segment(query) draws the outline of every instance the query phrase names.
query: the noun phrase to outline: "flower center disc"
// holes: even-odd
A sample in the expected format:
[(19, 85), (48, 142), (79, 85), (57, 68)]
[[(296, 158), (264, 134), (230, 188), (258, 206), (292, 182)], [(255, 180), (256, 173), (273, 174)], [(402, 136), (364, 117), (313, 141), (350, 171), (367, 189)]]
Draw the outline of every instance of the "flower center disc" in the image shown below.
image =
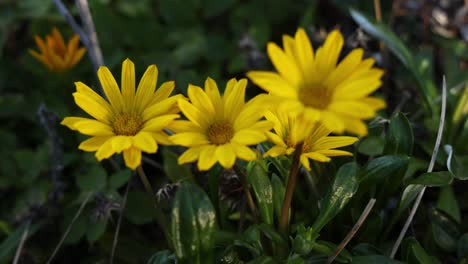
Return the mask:
[(299, 90), (298, 95), (300, 101), (306, 106), (318, 109), (325, 109), (329, 104), (331, 100), (331, 96), (327, 88), (323, 86), (316, 86), (314, 87), (304, 87)]
[(216, 122), (208, 127), (207, 131), (207, 135), (210, 142), (217, 145), (221, 145), (227, 143), (231, 140), (234, 135), (234, 130), (232, 126), (229, 122), (225, 121), (219, 121), (221, 122)]
[(115, 134), (118, 135), (134, 136), (135, 135), (140, 131), (143, 124), (141, 117), (135, 113), (121, 113), (115, 117), (112, 123), (113, 129)]

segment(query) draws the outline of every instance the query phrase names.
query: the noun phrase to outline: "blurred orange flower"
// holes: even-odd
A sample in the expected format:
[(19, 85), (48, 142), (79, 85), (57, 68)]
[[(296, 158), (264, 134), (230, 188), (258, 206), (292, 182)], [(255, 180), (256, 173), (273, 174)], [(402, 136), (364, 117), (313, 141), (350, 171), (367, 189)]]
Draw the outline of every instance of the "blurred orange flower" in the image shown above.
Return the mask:
[(46, 66), (51, 71), (58, 72), (65, 71), (71, 68), (79, 62), (87, 50), (83, 47), (79, 47), (80, 38), (77, 34), (73, 35), (66, 45), (65, 41), (57, 28), (54, 28), (51, 34), (47, 35), (44, 39), (36, 35), (35, 37), (35, 41), (39, 49), (40, 53), (29, 48), (29, 53), (35, 58)]

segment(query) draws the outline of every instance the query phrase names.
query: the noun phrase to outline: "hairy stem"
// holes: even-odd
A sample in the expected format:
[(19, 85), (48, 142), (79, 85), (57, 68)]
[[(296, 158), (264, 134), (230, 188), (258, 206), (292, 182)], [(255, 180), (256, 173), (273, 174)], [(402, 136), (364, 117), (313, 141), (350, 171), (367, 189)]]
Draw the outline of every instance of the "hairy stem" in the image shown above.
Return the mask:
[(289, 223), (289, 212), (295, 188), (297, 176), (299, 170), (300, 164), (300, 158), (302, 151), (304, 142), (297, 144), (295, 150), (291, 167), (288, 179), (287, 184), (286, 190), (280, 217), (279, 222), (279, 228), (280, 232), (284, 235), (288, 235)]

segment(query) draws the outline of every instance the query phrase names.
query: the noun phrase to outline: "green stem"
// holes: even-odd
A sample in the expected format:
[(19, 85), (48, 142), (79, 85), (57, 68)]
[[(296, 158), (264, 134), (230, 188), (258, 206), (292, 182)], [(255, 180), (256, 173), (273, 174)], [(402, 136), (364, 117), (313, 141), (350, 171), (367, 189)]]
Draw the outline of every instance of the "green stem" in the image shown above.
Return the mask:
[(154, 207), (156, 212), (155, 217), (156, 215), (156, 220), (158, 223), (165, 236), (167, 242), (171, 247), (171, 239), (170, 235), (168, 231), (169, 227), (165, 217), (164, 214), (161, 209), (157, 206), (158, 202), (154, 193), (153, 194), (153, 189), (141, 165), (137, 168), (137, 172), (142, 182), (147, 193), (151, 196), (154, 201)]
[(246, 174), (235, 164), (233, 167), (234, 170), (239, 177), (240, 180), (244, 191), (246, 196), (247, 202), (251, 211), (253, 218), (255, 223), (258, 223), (257, 212), (257, 210), (252, 196), (249, 188)]
[(302, 151), (304, 142), (303, 142), (296, 145), (290, 172), (288, 179), (285, 196), (283, 202), (283, 204), (279, 221), (279, 230), (283, 235), (287, 236), (289, 227), (289, 210), (291, 206), (292, 199), (294, 192), (296, 183), (297, 175), (299, 170), (300, 164), (300, 158)]

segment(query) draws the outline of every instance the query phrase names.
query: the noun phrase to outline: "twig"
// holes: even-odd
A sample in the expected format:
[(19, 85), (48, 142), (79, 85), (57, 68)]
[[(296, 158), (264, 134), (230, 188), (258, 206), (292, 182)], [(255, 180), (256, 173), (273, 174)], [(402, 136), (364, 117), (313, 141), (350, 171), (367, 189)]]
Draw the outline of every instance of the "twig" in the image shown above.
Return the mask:
[(142, 156), (142, 160), (143, 162), (148, 164), (160, 170), (164, 170), (163, 166), (155, 161), (145, 156)]
[[(443, 76), (442, 91), (442, 106), (441, 110), (439, 126), (436, 140), (429, 166), (428, 167), (427, 172), (432, 172), (437, 156), (440, 145), (442, 138), (445, 120), (447, 95), (445, 75)], [(421, 202), (423, 196), (425, 191), (426, 187), (424, 186), (418, 195), (413, 207), (410, 212), (409, 216), (406, 221), (392, 249), (390, 256), (393, 259), (407, 231)]]
[(332, 263), (334, 260), (341, 252), (346, 246), (349, 242), (354, 236), (360, 228), (366, 219), (368, 215), (372, 209), (377, 199), (373, 198), (371, 198), (361, 215), (353, 227), (346, 236), (345, 238), (340, 244), (335, 251), (333, 255), (332, 255), (328, 258), (327, 263), (328, 264)]
[(258, 223), (257, 212), (257, 210), (251, 194), (249, 186), (248, 187), (247, 177), (243, 171), (235, 164), (233, 167), (234, 170), (238, 176), (242, 185), (245, 195), (248, 204), (250, 209), (255, 223)]
[(58, 10), (62, 15), (73, 30), (75, 32), (79, 35), (82, 42), (87, 48), (89, 41), (87, 34), (81, 28), (68, 10), (61, 0), (53, 0)]
[(53, 259), (57, 253), (63, 243), (71, 230), (72, 227), (82, 212), (89, 199), (90, 199), (93, 193), (91, 192), (90, 192), (82, 203), (79, 209), (73, 218), (71, 222), (68, 226), (65, 232), (60, 240), (58, 244), (55, 248), (52, 254), (49, 259), (48, 258), (47, 264), (50, 264)]
[(90, 54), (94, 59), (94, 64), (95, 70), (97, 73), (98, 68), (104, 65), (103, 57), (102, 54), (93, 21), (87, 0), (76, 0), (75, 4), (76, 4), (79, 13), (82, 20), (85, 31), (88, 37)]
[[(118, 220), (114, 236), (114, 238), (111, 253), (110, 260), (109, 264), (113, 264), (116, 246), (117, 246), (119, 233), (122, 220), (125, 208), (126, 208), (127, 199), (130, 187), (130, 180), (132, 179), (129, 179), (125, 192), (122, 203)], [(133, 175), (135, 173), (132, 173), (132, 177)]]
[(14, 259), (12, 263), (15, 264), (17, 264), (20, 258), (22, 250), (24, 246), (26, 240), (28, 236), (30, 226), (31, 222), (32, 221), (27, 221), (25, 229), (23, 232), (21, 239), (16, 252), (15, 255)]

